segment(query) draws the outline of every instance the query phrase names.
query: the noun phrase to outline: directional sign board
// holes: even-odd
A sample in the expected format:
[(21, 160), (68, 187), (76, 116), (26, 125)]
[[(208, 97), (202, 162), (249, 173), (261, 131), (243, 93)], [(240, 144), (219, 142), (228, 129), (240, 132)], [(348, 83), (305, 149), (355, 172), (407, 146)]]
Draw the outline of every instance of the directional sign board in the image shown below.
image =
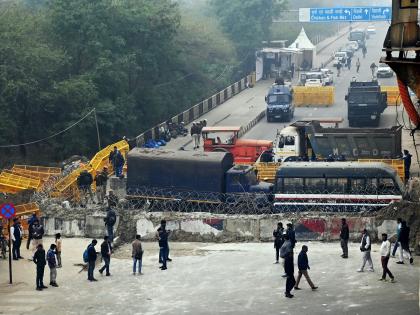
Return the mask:
[(16, 211), (14, 205), (9, 203), (7, 203), (0, 206), (0, 216), (1, 216), (6, 219), (10, 219), (14, 217), (16, 215)]
[(368, 22), (390, 20), (391, 18), (391, 7), (338, 7), (334, 8), (299, 8), (299, 22), (360, 22), (364, 21)]

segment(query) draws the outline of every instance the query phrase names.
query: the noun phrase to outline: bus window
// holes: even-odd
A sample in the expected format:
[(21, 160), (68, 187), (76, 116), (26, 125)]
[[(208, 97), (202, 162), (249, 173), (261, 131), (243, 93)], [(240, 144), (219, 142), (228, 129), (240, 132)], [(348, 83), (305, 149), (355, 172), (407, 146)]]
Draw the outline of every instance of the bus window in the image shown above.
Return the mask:
[(286, 193), (303, 193), (304, 191), (304, 183), (303, 178), (284, 178), (284, 187), (283, 192)]
[(366, 178), (366, 193), (373, 194), (377, 194), (378, 190), (378, 183), (377, 178)]
[(308, 193), (315, 192), (313, 193), (320, 192), (324, 192), (325, 188), (325, 178), (306, 178), (306, 180), (305, 185), (306, 183), (305, 189), (307, 193)]
[(378, 194), (394, 194), (399, 192), (398, 188), (396, 187), (392, 178), (379, 178), (378, 181)]
[(359, 178), (357, 179), (351, 179), (350, 182), (350, 193), (357, 194), (364, 193), (366, 192), (365, 179)]
[(347, 178), (327, 178), (327, 188), (328, 192), (333, 193), (345, 193), (347, 189)]

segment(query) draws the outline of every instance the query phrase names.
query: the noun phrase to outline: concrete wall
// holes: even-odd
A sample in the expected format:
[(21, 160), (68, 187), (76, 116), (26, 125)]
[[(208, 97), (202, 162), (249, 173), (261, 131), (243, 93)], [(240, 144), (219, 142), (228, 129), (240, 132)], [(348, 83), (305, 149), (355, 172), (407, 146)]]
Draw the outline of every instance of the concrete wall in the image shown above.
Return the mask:
[[(308, 240), (329, 241), (338, 240), (341, 226), (341, 216), (305, 216), (297, 219), (287, 215), (245, 216), (233, 216), (202, 214), (194, 214), (140, 213), (135, 216), (137, 233), (147, 240), (154, 240), (156, 231), (160, 224), (160, 220), (165, 219), (167, 223), (167, 228), (173, 231), (172, 240), (184, 241), (226, 242), (247, 241), (272, 241), (272, 233), (278, 222), (282, 222), (284, 226), (293, 220), (297, 240)], [(44, 224), (47, 235), (53, 235), (59, 232), (66, 237), (81, 237), (102, 238), (106, 233), (104, 222), (105, 214), (97, 213), (93, 215), (87, 215), (84, 219), (64, 220), (53, 218), (44, 218)], [(372, 217), (346, 216), (352, 240), (358, 241), (364, 228), (368, 229), (374, 239), (378, 239), (378, 235), (385, 232), (391, 237), (395, 235), (396, 227), (396, 222), (392, 220), (379, 221)], [(118, 218), (115, 229), (117, 229), (119, 222)]]

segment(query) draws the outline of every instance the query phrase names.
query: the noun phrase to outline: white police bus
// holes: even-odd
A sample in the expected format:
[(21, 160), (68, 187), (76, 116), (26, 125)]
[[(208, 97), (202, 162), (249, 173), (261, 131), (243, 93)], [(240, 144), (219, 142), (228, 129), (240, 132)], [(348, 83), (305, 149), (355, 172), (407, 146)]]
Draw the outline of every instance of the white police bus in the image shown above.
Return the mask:
[(364, 211), (377, 210), (394, 202), (402, 200), (404, 193), (404, 186), (396, 171), (385, 163), (345, 162), (288, 162), (281, 165), (276, 174), (274, 201), (274, 210), (279, 212), (292, 211)]

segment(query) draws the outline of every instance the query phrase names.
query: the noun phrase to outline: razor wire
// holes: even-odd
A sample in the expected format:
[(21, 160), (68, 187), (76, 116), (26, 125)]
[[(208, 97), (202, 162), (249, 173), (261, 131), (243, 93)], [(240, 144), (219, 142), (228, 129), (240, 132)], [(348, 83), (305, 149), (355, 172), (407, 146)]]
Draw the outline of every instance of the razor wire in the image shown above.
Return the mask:
[(306, 212), (368, 212), (378, 210), (399, 198), (390, 199), (389, 195), (397, 194), (392, 188), (376, 189), (369, 188), (363, 189), (357, 188), (345, 193), (329, 193), (324, 190), (308, 190), (303, 194), (301, 190), (291, 191), (287, 194), (278, 194), (283, 197), (279, 200), (275, 194), (258, 192), (228, 193), (206, 192), (152, 188), (143, 187), (138, 189), (128, 191), (127, 202), (124, 208), (149, 212), (202, 212), (216, 214), (239, 215), (245, 214), (254, 215)]

